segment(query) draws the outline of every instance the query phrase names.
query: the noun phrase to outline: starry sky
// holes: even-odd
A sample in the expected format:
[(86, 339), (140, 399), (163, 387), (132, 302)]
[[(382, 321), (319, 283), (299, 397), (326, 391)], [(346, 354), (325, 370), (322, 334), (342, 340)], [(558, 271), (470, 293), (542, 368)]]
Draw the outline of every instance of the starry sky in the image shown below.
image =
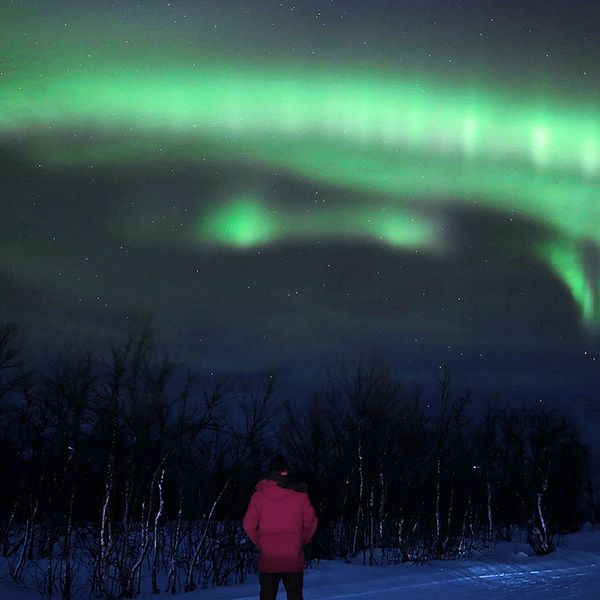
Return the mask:
[(600, 385), (600, 11), (593, 2), (534, 0), (338, 0), (38, 1), (4, 0), (0, 6), (0, 321), (21, 324), (29, 351), (39, 357), (80, 348), (106, 345), (150, 314), (160, 344), (182, 360), (213, 373), (255, 373), (274, 368), (295, 389), (311, 389), (331, 360), (375, 351), (384, 355), (405, 381), (433, 381), (441, 365), (448, 365), (456, 383), (484, 395), (589, 404)]

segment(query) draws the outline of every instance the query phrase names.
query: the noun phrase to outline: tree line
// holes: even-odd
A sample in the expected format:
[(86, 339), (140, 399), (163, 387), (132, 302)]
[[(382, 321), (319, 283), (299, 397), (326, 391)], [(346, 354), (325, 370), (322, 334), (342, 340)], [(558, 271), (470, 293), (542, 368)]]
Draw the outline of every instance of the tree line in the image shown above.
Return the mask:
[(425, 398), (407, 390), (380, 358), (351, 360), (332, 371), (326, 384), (301, 403), (287, 402), (278, 391), (276, 375), (269, 373), (258, 379), (202, 377), (155, 348), (149, 326), (143, 326), (103, 354), (90, 352), (42, 366), (28, 365), (21, 354), (17, 327), (5, 325), (0, 328), (0, 551), (10, 576), (36, 586), (43, 598), (134, 598), (144, 590), (178, 592), (242, 581), (253, 569), (255, 550), (242, 533), (240, 521), (256, 482), (274, 450), (284, 450), (294, 464), (296, 476), (305, 480), (321, 523), (307, 555), (313, 560), (360, 557), (368, 565), (466, 556), (476, 546), (492, 544), (523, 530), (531, 547), (540, 555), (552, 552), (560, 535), (574, 530), (584, 521), (596, 522), (598, 493), (594, 486), (589, 453), (575, 426), (563, 414), (539, 408), (469, 410), (474, 400), (467, 394), (453, 393), (449, 373), (443, 371), (435, 397)]

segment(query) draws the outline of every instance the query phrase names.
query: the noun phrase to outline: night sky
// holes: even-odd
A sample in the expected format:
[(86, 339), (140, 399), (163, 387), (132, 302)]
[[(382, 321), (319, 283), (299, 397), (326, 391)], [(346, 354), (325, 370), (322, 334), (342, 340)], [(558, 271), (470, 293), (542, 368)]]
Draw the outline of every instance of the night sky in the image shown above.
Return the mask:
[(105, 347), (146, 314), (153, 318), (158, 344), (205, 372), (250, 374), (277, 367), (292, 389), (311, 389), (330, 360), (375, 351), (384, 355), (404, 380), (431, 382), (446, 363), (457, 385), (484, 395), (592, 405), (600, 379), (600, 6), (590, 1), (312, 0), (284, 1), (1, 1), (0, 6), (0, 321), (20, 323), (29, 352), (39, 358), (87, 347)]

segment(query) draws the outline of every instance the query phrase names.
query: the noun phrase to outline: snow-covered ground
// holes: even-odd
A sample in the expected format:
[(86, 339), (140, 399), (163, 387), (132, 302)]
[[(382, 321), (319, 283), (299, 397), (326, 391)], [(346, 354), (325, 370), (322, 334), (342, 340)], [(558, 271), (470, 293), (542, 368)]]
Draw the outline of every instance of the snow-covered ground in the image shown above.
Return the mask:
[[(502, 543), (468, 560), (431, 562), (424, 565), (405, 564), (387, 567), (366, 567), (335, 562), (323, 564), (318, 568), (306, 571), (304, 600), (340, 600), (345, 598), (360, 600), (424, 599), (447, 600), (470, 599), (497, 600), (514, 597), (520, 600), (543, 600), (577, 598), (581, 600), (600, 600), (600, 530), (567, 536), (555, 553), (546, 557), (531, 556), (529, 547), (521, 543)], [(213, 590), (203, 590), (192, 594), (193, 600), (254, 600), (258, 598), (258, 581), (252, 577), (246, 584)], [(286, 598), (282, 585), (278, 598)]]
[[(580, 600), (600, 600), (600, 531), (588, 531), (565, 537), (557, 551), (546, 557), (533, 556), (527, 546), (521, 543), (503, 543), (478, 553), (468, 560), (431, 562), (424, 565), (407, 564), (385, 567), (366, 567), (335, 562), (323, 563), (317, 568), (308, 570), (305, 575), (305, 600), (340, 600), (346, 598), (360, 600), (387, 600), (409, 598), (413, 600), (451, 600), (466, 599), (501, 600), (507, 598), (522, 600), (543, 600), (576, 598)], [(187, 600), (254, 600), (258, 598), (258, 583), (256, 577), (251, 577), (245, 584), (176, 595)], [(0, 600), (31, 600), (38, 597), (35, 593), (14, 585), (4, 578), (0, 581)], [(142, 598), (167, 598), (167, 594), (157, 596), (148, 594)], [(285, 595), (282, 585), (278, 598), (283, 599)]]

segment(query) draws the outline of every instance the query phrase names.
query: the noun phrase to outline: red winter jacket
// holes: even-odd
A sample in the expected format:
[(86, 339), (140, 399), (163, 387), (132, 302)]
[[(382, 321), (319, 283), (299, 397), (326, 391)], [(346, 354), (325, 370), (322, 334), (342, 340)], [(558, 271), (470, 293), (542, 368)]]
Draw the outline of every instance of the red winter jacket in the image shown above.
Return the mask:
[(311, 539), (317, 529), (317, 518), (306, 492), (292, 481), (288, 482), (285, 477), (273, 476), (258, 482), (243, 520), (243, 527), (250, 540), (258, 547), (260, 554), (258, 565), (259, 572), (269, 573), (302, 571), (305, 567), (303, 548)]

